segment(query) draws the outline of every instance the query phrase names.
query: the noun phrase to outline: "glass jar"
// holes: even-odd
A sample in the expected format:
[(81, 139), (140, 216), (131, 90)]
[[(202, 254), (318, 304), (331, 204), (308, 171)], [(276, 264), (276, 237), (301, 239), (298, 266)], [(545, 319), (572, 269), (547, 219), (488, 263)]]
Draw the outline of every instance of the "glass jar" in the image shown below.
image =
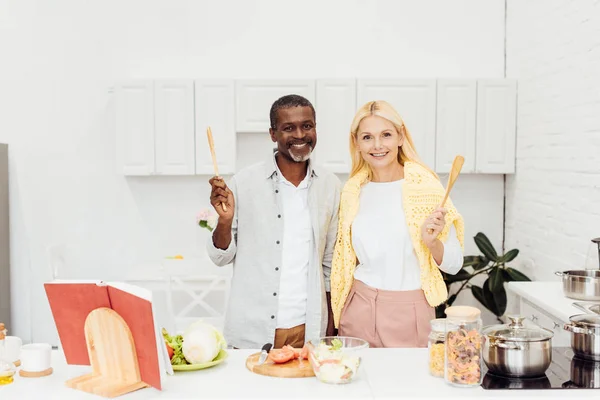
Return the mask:
[(16, 371), (14, 363), (9, 360), (5, 357), (5, 334), (3, 328), (0, 332), (0, 385), (4, 385), (12, 383), (14, 378), (13, 377)]
[(480, 317), (481, 311), (475, 307), (461, 306), (453, 306), (445, 310), (446, 315), (445, 342), (446, 353), (445, 362), (445, 379), (447, 383), (460, 387), (479, 386), (482, 381), (482, 322)]
[(438, 377), (444, 377), (445, 344), (445, 329), (446, 319), (444, 318), (430, 320), (431, 330), (428, 341), (429, 365), (429, 371), (431, 375)]

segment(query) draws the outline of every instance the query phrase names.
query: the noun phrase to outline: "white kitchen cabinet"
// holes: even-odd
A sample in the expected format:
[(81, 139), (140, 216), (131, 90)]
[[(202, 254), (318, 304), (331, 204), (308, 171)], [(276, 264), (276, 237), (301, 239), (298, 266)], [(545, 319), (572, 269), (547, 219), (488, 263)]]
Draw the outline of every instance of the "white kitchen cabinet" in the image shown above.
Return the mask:
[(236, 155), (235, 107), (234, 80), (195, 80), (195, 107), (196, 125), (195, 134), (196, 174), (207, 175), (214, 175), (214, 170), (206, 133), (208, 125), (210, 126), (213, 136), (217, 161), (220, 175), (235, 174)]
[(521, 297), (520, 302), (520, 314), (528, 320), (540, 327), (545, 328), (553, 332), (554, 335), (552, 341), (553, 346), (562, 347), (566, 347), (570, 346), (570, 332), (563, 329), (563, 325), (569, 321), (562, 321), (558, 318), (548, 313), (541, 308), (541, 305), (537, 305)]
[(476, 146), (476, 173), (515, 173), (516, 114), (517, 100), (517, 86), (516, 81), (512, 80), (498, 79), (500, 80), (481, 80), (477, 82), (477, 113)]
[(160, 81), (132, 81), (116, 84), (115, 89), (117, 152), (118, 170), (124, 175), (193, 175), (195, 170), (194, 139), (194, 94), (193, 81), (169, 80)]
[(436, 146), (436, 80), (404, 79), (359, 79), (357, 85), (357, 107), (362, 107), (366, 102), (377, 100), (384, 100), (391, 104), (401, 116), (413, 139), (418, 154), (425, 164), (432, 168), (434, 167)]
[(356, 81), (352, 79), (325, 79), (317, 81), (316, 96), (317, 134), (317, 145), (313, 156), (316, 162), (332, 172), (337, 173), (350, 174), (351, 162), (349, 150), (350, 127), (356, 111)]
[(154, 85), (152, 81), (117, 82), (114, 89), (115, 97), (115, 119), (117, 154), (117, 170), (124, 175), (152, 175), (155, 170), (154, 102)]
[(270, 126), (270, 121), (269, 114), (272, 104), (279, 98), (285, 95), (292, 94), (300, 95), (306, 98), (315, 106), (315, 80), (238, 80), (236, 83), (236, 132), (251, 132), (268, 133)]
[(156, 81), (154, 88), (155, 92), (154, 96), (155, 102), (154, 110), (155, 122), (155, 175), (193, 175), (195, 171), (194, 138), (194, 81), (185, 81), (173, 80), (171, 81)]
[(436, 156), (435, 171), (439, 173), (449, 173), (452, 163), (456, 155), (464, 155), (465, 161), (462, 169), (463, 173), (475, 172), (476, 119), (476, 80), (438, 80), (436, 144)]
[(554, 347), (569, 347), (571, 338), (570, 333), (563, 328), (564, 324), (569, 322), (570, 316), (585, 313), (573, 305), (579, 300), (570, 299), (565, 296), (562, 287), (562, 282), (558, 281), (549, 282), (537, 281), (532, 282), (510, 282), (506, 285), (507, 293), (515, 298), (515, 302), (517, 306), (517, 313), (525, 318), (529, 323), (533, 323), (541, 327), (551, 330), (554, 334), (552, 341)]

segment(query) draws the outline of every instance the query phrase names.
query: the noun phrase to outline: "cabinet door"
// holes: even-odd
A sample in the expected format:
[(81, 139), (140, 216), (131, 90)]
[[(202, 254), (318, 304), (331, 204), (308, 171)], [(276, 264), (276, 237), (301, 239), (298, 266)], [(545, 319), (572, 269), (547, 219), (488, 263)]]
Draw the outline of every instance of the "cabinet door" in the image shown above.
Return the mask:
[(350, 127), (356, 111), (356, 81), (352, 79), (328, 79), (317, 81), (316, 97), (318, 142), (313, 157), (317, 163), (334, 173), (350, 174), (351, 162), (349, 148)]
[(477, 94), (476, 171), (480, 173), (515, 173), (516, 115), (517, 85), (515, 80), (479, 80)]
[(236, 132), (254, 132), (267, 133), (270, 126), (270, 120), (269, 115), (272, 104), (279, 98), (285, 95), (292, 94), (300, 95), (308, 99), (314, 106), (315, 102), (315, 84), (314, 80), (241, 80), (236, 82)]
[(476, 82), (465, 80), (438, 80), (437, 120), (436, 149), (436, 173), (446, 173), (450, 171), (453, 160), (456, 155), (462, 155), (466, 159), (461, 172), (466, 173), (475, 171), (475, 135), (476, 113)]
[(196, 174), (209, 175), (214, 175), (214, 169), (206, 132), (210, 125), (213, 136), (219, 173), (225, 175), (235, 173), (236, 149), (236, 135), (234, 123), (234, 85), (233, 80), (197, 80), (195, 84), (196, 132)]
[(129, 81), (115, 84), (115, 108), (116, 114), (115, 118), (116, 130), (117, 158), (117, 172), (124, 175), (152, 175), (155, 170), (154, 135), (154, 96), (153, 83), (149, 81)]
[(155, 124), (156, 138), (155, 142), (156, 160), (156, 173), (164, 175), (194, 175), (195, 167), (194, 134), (194, 94), (193, 81), (185, 81), (156, 81), (155, 86)]
[(436, 95), (436, 80), (423, 80), (403, 79), (399, 80), (379, 79), (363, 79), (358, 81), (357, 107), (361, 107), (369, 101), (380, 100), (386, 101), (392, 105), (404, 120), (405, 126), (412, 136), (416, 150), (422, 160), (427, 166), (434, 168), (435, 157)]

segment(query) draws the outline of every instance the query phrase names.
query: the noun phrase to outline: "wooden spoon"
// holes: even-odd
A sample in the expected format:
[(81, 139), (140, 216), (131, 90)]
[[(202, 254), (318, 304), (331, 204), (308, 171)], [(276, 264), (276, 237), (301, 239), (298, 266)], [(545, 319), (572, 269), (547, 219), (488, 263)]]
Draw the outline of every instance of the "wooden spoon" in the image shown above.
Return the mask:
[[(218, 167), (217, 163), (215, 150), (214, 147), (214, 142), (211, 129), (210, 126), (207, 129), (207, 134), (208, 142), (210, 150), (213, 163), (214, 172), (216, 177), (219, 177)], [(224, 211), (228, 211), (225, 203), (221, 203), (221, 205)]]
[(446, 201), (449, 196), (451, 190), (460, 173), (464, 163), (464, 156), (457, 155), (454, 159), (452, 165), (449, 178), (448, 185), (446, 189), (445, 195), (441, 203), (440, 207), (443, 207)]
[[(454, 158), (451, 169), (448, 183), (444, 197), (439, 207), (444, 207), (445, 202), (448, 198), (453, 186), (459, 175), (464, 163), (464, 157), (459, 155)], [(433, 231), (433, 229), (429, 228), (428, 231), (431, 234)]]

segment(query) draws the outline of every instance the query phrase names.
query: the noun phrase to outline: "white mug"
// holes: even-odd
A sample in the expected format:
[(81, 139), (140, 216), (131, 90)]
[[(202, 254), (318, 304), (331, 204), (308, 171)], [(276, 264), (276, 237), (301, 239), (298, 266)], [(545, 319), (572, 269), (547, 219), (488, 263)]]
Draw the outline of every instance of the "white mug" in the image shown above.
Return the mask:
[(21, 346), (20, 358), (21, 362), (21, 369), (28, 372), (40, 372), (49, 369), (51, 365), (51, 345), (44, 343), (35, 343)]
[(22, 343), (22, 341), (19, 337), (13, 336), (5, 336), (5, 350), (4, 354), (7, 360), (13, 362), (13, 363), (19, 360)]

